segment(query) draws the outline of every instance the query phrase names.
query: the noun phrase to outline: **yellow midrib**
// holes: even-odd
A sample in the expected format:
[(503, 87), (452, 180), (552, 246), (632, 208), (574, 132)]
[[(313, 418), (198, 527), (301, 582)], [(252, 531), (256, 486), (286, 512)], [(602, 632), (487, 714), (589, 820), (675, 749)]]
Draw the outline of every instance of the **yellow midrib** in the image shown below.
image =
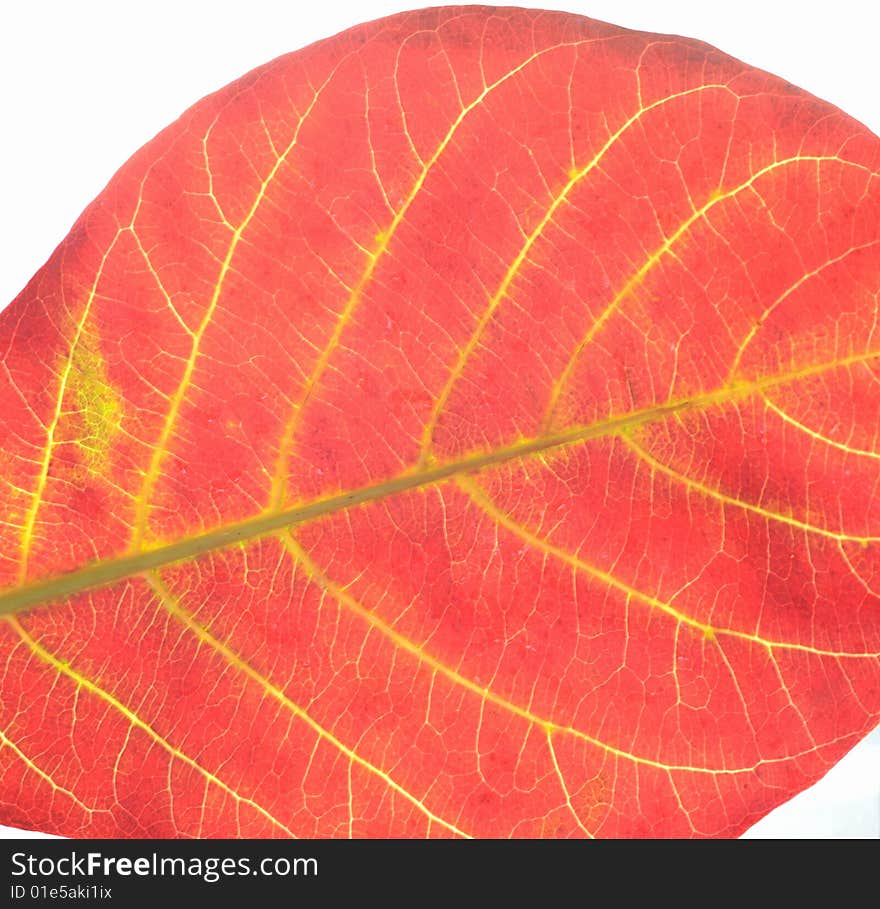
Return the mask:
[(506, 462), (538, 455), (551, 449), (620, 433), (629, 428), (692, 410), (701, 410), (742, 399), (769, 388), (838, 368), (876, 359), (880, 352), (872, 352), (749, 382), (745, 382), (594, 423), (523, 440), (488, 452), (477, 452), (456, 460), (406, 472), (385, 481), (303, 503), (287, 509), (269, 511), (180, 540), (116, 558), (95, 562), (73, 571), (9, 589), (0, 595), (0, 615), (9, 615), (42, 603), (61, 600), (86, 590), (102, 587), (143, 572), (190, 559), (207, 552), (267, 537), (286, 527), (300, 524), (357, 506), (415, 489), (428, 487), (458, 475), (478, 472)]

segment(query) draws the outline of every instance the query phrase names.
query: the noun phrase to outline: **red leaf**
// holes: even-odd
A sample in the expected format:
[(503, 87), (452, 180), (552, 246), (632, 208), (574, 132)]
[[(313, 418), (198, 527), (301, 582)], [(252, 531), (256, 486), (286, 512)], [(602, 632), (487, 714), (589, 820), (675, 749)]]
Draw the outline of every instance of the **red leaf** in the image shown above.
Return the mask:
[(819, 776), (877, 722), (880, 704), (877, 336), (880, 142), (827, 104), (697, 42), (632, 33), (564, 14), (452, 8), (374, 22), (265, 66), (196, 106), (126, 164), (17, 301), (1, 315), (3, 453), (0, 516), (4, 664), (2, 821), (76, 835), (733, 835)]

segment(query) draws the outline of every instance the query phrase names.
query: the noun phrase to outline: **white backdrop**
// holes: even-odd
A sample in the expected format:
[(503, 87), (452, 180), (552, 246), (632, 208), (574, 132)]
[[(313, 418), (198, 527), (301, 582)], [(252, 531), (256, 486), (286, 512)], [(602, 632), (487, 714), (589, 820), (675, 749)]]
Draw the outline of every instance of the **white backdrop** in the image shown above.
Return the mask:
[[(107, 2), (51, 2), (5, 3), (0, 19), (0, 97), (3, 125), (0, 157), (0, 306), (13, 299), (65, 235), (76, 217), (134, 151), (198, 99), (263, 62), (362, 21), (419, 5), (419, 1), (286, 0)], [(880, 135), (876, 41), (880, 31), (880, 2), (839, 0), (829, 4), (743, 0), (725, 4), (694, 0), (582, 0), (575, 2), (559, 0), (548, 5), (629, 27), (700, 38), (739, 58), (781, 76), (844, 109)], [(858, 836), (880, 838), (880, 728), (814, 787), (772, 813), (749, 832), (757, 836)], [(21, 831), (0, 827), (0, 836), (21, 835)]]

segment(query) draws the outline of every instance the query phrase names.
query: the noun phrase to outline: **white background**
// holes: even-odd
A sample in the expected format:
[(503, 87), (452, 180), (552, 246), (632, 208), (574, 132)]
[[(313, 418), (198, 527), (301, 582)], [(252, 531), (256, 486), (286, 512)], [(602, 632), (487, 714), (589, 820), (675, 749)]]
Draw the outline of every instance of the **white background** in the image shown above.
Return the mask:
[[(404, 2), (325, 0), (177, 2), (90, 2), (3, 3), (0, 22), (0, 308), (13, 298), (59, 243), (81, 210), (97, 195), (118, 167), (138, 148), (199, 98), (268, 60), (357, 23), (418, 5), (419, 0)], [(876, 42), (880, 31), (880, 4), (871, 0), (836, 0), (832, 3), (774, 2), (767, 0), (630, 2), (626, 0), (559, 2), (549, 5), (632, 28), (698, 37), (737, 57), (783, 77), (844, 109), (880, 135), (880, 100)], [(880, 732), (879, 728), (813, 788), (775, 811), (750, 831), (759, 836), (880, 837)], [(16, 835), (20, 832), (0, 827), (0, 835)]]

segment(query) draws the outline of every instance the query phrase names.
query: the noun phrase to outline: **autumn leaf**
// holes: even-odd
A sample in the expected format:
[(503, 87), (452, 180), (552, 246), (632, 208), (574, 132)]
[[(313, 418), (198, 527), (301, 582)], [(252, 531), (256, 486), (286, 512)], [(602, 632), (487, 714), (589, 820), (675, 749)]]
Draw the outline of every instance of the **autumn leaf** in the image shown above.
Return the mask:
[(817, 779), (878, 722), (880, 711), (880, 475), (878, 471), (880, 139), (830, 105), (696, 41), (632, 32), (567, 14), (451, 7), (382, 19), (273, 62), (197, 104), (125, 165), (18, 299), (0, 315), (2, 707), (2, 822), (73, 836), (732, 836)]

